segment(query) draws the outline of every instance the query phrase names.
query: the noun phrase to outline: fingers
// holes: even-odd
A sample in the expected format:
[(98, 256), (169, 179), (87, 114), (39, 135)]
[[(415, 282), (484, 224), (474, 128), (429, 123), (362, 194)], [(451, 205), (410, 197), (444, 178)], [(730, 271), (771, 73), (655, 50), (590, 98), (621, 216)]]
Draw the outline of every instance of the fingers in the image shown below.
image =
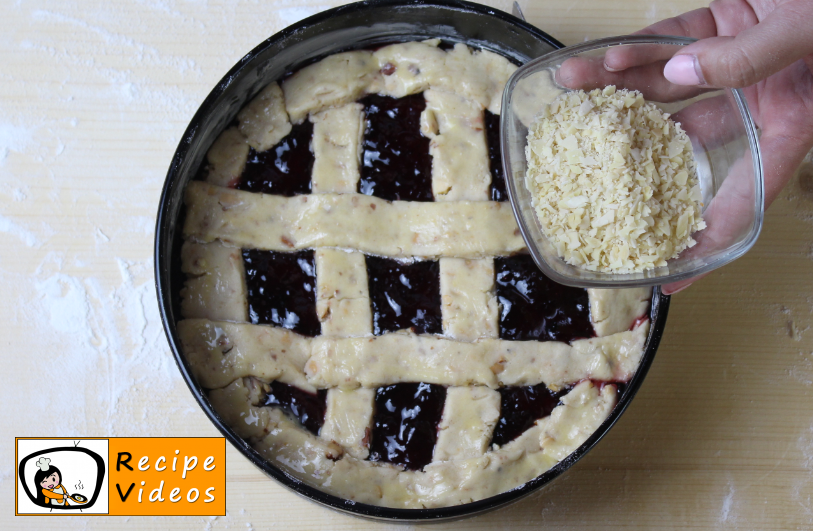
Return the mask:
[(566, 60), (556, 72), (556, 82), (560, 85), (570, 89), (590, 90), (613, 85), (620, 89), (639, 90), (647, 100), (667, 103), (691, 98), (709, 90), (701, 87), (691, 87), (676, 85), (669, 82), (664, 78), (662, 73), (665, 61), (658, 62), (631, 68), (620, 72), (610, 72), (605, 69), (603, 57), (576, 57)]
[[(717, 30), (716, 36), (734, 36), (745, 30), (759, 24), (760, 18), (755, 11), (754, 2), (747, 0), (713, 0), (709, 7), (715, 22)], [(766, 17), (773, 7), (767, 5), (761, 8), (762, 19)]]
[[(707, 224), (707, 228), (692, 235), (698, 244), (686, 250), (681, 254), (681, 259), (689, 260), (718, 253), (744, 237), (748, 232), (753, 222), (754, 189), (753, 172), (750, 153), (747, 153), (733, 165), (729, 174), (723, 183), (720, 190), (702, 216)], [(693, 283), (707, 275), (706, 274), (660, 286), (664, 295), (672, 295), (687, 288)]]
[[(675, 35), (700, 39), (717, 36), (716, 23), (709, 8), (701, 8), (676, 17), (664, 20), (637, 32), (634, 34), (655, 35)], [(622, 46), (613, 48), (607, 51), (604, 64), (607, 70), (613, 72), (658, 61), (670, 59), (679, 47), (656, 45), (642, 45), (640, 46)]]
[[(659, 22), (637, 33), (642, 34), (665, 34), (692, 37), (703, 40), (679, 50), (666, 65), (664, 72), (667, 79), (676, 84), (691, 86), (742, 88), (753, 84), (779, 71), (798, 60), (813, 53), (813, 33), (810, 29), (810, 22), (813, 18), (813, 1), (792, 1), (782, 3), (769, 13), (760, 13), (761, 21), (749, 3), (744, 0), (715, 0), (709, 8), (698, 9), (679, 16)], [(668, 47), (619, 47), (609, 50), (605, 58), (605, 69), (614, 72), (671, 58)]]
[[(682, 49), (670, 60), (664, 71), (666, 78), (676, 84), (714, 87), (742, 88), (751, 85), (776, 73), (813, 52), (813, 32), (809, 29), (813, 16), (813, 2), (787, 2), (780, 5), (759, 23), (740, 32), (735, 36), (719, 36), (704, 39)], [(728, 21), (734, 27), (747, 24), (747, 20)]]

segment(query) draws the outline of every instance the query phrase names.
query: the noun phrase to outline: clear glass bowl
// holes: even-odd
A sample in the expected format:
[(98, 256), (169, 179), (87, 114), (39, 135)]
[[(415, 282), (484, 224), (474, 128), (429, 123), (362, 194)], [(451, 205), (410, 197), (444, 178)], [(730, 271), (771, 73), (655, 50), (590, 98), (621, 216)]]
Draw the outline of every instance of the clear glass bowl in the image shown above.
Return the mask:
[[(682, 37), (641, 35), (607, 38), (568, 47), (540, 57), (519, 68), (508, 81), (503, 96), (501, 122), (501, 141), (503, 165), (509, 197), (521, 232), (535, 262), (545, 274), (559, 283), (582, 287), (616, 288), (665, 284), (701, 275), (724, 265), (741, 256), (753, 246), (761, 230), (764, 212), (764, 194), (763, 173), (757, 133), (741, 90), (705, 89), (672, 85), (663, 76), (663, 67), (674, 52), (696, 40)], [(624, 273), (590, 271), (565, 262), (545, 236), (532, 205), (530, 192), (525, 184), (527, 134), (529, 125), (540, 110), (560, 94), (578, 88), (589, 90), (610, 85), (641, 91), (647, 101), (655, 103), (684, 127), (692, 142), (703, 199), (703, 216), (708, 228), (693, 234), (697, 243), (663, 266), (642, 272)], [(607, 53), (614, 54), (610, 62), (622, 60), (629, 64), (640, 65), (618, 72), (610, 72), (603, 66)]]

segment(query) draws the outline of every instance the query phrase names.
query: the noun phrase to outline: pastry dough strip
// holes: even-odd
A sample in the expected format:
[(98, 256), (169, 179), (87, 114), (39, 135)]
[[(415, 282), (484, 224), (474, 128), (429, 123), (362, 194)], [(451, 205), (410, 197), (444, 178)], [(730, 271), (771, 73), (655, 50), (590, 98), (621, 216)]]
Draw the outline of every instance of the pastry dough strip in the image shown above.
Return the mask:
[(468, 260), (457, 258), (440, 258), (439, 262), (442, 321), (444, 335), (452, 339), (464, 341), (473, 341), (486, 338), (497, 338), (499, 334), (498, 315), (499, 310), (495, 292), (495, 276), (493, 259)]
[(455, 94), (436, 90), (429, 90), (424, 93), (426, 108), (422, 115), (422, 128), (424, 135), (431, 138), (430, 151), (432, 158), (432, 189), (435, 201), (488, 201), (491, 178), (485, 131), (484, 112), (478, 104)]
[(501, 395), (495, 390), (480, 386), (448, 388), (441, 420), (438, 429), (438, 436), (433, 455), (433, 462), (438, 462), (483, 456), (493, 435), (494, 428), (500, 417)]
[(647, 314), (652, 299), (652, 288), (646, 287), (642, 288), (616, 289), (587, 289), (590, 305), (591, 320), (597, 336), (602, 337), (629, 330), (637, 320)]
[(356, 101), (365, 95), (374, 93), (396, 97), (402, 97), (432, 88), (456, 94), (479, 105), (482, 110), (486, 108), (499, 115), (504, 85), (517, 67), (505, 58), (487, 50), (472, 50), (460, 42), (451, 50), (446, 52), (437, 48), (440, 41), (435, 39), (430, 41), (402, 43), (385, 46), (373, 52), (362, 50), (334, 54), (301, 69), (281, 83), (286, 109), (292, 122), (299, 123), (308, 115)]
[(362, 388), (350, 390), (336, 388), (328, 390), (327, 396), (327, 406), (324, 424), (319, 433), (320, 438), (340, 444), (349, 454), (358, 459), (367, 459), (369, 452), (370, 436), (374, 411), (375, 390)]
[(247, 307), (247, 295), (243, 259), (241, 249), (225, 246), (218, 242), (199, 244), (187, 241), (183, 245), (181, 252), (181, 267), (187, 278), (181, 293), (181, 313), (186, 318), (204, 318), (216, 320), (244, 322), (248, 320)]
[(605, 381), (627, 381), (633, 376), (641, 357), (649, 328), (648, 321), (634, 330), (605, 337), (574, 341), (571, 345), (559, 342), (517, 341), (487, 339), (475, 342), (461, 342), (429, 336), (395, 333), (369, 338), (313, 339), (312, 354), (304, 368), (310, 384), (318, 388), (342, 387), (351, 388), (360, 386), (370, 388), (402, 382), (422, 382), (453, 386), (484, 385), (493, 388), (504, 386), (545, 384), (552, 388), (560, 388), (587, 378)]
[(509, 204), (496, 202), (426, 202), (388, 201), (361, 194), (318, 194), (288, 197), (250, 193), (194, 181), (189, 183), (185, 197), (188, 209), (184, 230), (185, 238), (205, 243), (218, 239), (231, 246), (278, 251), (288, 251), (320, 247), (338, 247), (391, 257), (439, 257), (482, 258), (519, 252), (525, 247)]
[(304, 365), (310, 356), (310, 340), (284, 328), (249, 324), (241, 324), (203, 319), (186, 319), (178, 322), (177, 327), (184, 353), (196, 379), (203, 388), (214, 389), (224, 387), (236, 379), (252, 376), (266, 383), (277, 380), (315, 393), (315, 388), (308, 383), (304, 373)]
[(314, 125), (312, 147), (314, 155), (314, 164), (312, 172), (312, 193), (356, 193), (360, 176), (359, 167), (360, 151), (365, 124), (362, 104), (351, 103), (341, 107), (327, 109), (311, 116), (311, 120)]
[(365, 256), (361, 253), (344, 251), (333, 249), (316, 249), (315, 254), (316, 276), (316, 311), (321, 324), (322, 337), (363, 337), (372, 335), (372, 315)]
[(246, 138), (249, 145), (259, 152), (266, 151), (275, 145), (291, 132), (292, 128), (286, 109), (282, 91), (277, 83), (273, 82), (268, 85), (243, 108), (238, 114), (239, 130)]
[(239, 377), (254, 376), (265, 382), (277, 379), (309, 390), (317, 388), (372, 388), (402, 382), (423, 382), (449, 386), (482, 385), (490, 387), (545, 384), (555, 389), (586, 379), (606, 381), (627, 381), (633, 376), (642, 355), (649, 328), (648, 320), (634, 330), (600, 338), (575, 341), (570, 345), (558, 342), (518, 341), (487, 339), (475, 342), (462, 342), (430, 336), (396, 333), (367, 338), (307, 338), (285, 329), (270, 326), (209, 321), (205, 319), (190, 319), (179, 322), (178, 327), (184, 351), (198, 381), (206, 388), (221, 388)]

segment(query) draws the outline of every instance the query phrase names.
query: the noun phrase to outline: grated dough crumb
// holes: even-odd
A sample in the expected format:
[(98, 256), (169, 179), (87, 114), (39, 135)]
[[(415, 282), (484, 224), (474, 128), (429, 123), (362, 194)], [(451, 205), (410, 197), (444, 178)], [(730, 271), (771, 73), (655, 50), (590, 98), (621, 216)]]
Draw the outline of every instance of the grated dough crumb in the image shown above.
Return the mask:
[(685, 249), (696, 245), (691, 234), (706, 227), (701, 215), (702, 199), (690, 140), (679, 124), (653, 104), (645, 101), (640, 92), (608, 87), (587, 92), (581, 90), (562, 94), (540, 112), (529, 129), (526, 153), (528, 165), (526, 181), (537, 216), (546, 235), (566, 262), (592, 271), (635, 272), (662, 266)]

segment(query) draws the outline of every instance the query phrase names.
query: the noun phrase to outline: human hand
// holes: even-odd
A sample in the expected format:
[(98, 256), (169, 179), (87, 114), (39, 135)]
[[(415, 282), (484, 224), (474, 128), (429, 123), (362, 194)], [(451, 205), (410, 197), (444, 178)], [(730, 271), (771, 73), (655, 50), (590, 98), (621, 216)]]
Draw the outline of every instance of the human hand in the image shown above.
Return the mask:
[[(683, 48), (663, 65), (664, 58), (628, 53), (621, 49), (608, 51), (604, 59), (604, 67), (608, 73), (645, 72), (650, 67), (663, 68), (663, 76), (673, 84), (687, 87), (671, 89), (677, 91), (701, 91), (706, 87), (742, 88), (755, 122), (761, 130), (760, 142), (765, 178), (765, 203), (766, 207), (777, 197), (813, 145), (813, 26), (813, 0), (714, 0), (708, 8), (700, 9), (652, 25), (637, 33), (677, 35), (702, 39)], [(686, 288), (700, 277), (662, 286), (664, 294), (672, 294)]]

